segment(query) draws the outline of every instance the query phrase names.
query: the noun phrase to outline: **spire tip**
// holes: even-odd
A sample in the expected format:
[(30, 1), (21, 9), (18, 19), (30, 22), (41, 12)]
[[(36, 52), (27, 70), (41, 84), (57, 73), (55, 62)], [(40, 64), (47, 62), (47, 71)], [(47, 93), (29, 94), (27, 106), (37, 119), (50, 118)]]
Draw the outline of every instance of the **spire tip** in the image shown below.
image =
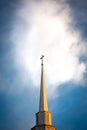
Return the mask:
[(41, 59), (42, 63), (41, 65), (43, 65), (43, 61), (44, 55), (42, 55), (40, 59)]

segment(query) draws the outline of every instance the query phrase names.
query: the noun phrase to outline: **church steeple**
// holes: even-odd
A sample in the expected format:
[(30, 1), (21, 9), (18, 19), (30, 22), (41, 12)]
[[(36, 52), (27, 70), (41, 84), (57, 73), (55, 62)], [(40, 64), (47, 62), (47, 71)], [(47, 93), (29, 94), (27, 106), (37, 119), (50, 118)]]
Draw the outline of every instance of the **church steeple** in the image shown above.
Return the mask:
[(40, 94), (40, 98), (39, 107), (39, 111), (40, 112), (36, 113), (36, 125), (30, 130), (56, 130), (56, 129), (52, 124), (52, 115), (48, 110), (47, 98), (46, 93), (46, 86), (44, 74), (44, 70), (43, 57), (44, 57), (43, 54), (41, 58), (40, 58), (42, 62), (41, 65), (41, 79)]
[(40, 99), (39, 108), (39, 112), (42, 111), (48, 111), (47, 97), (46, 92), (46, 85), (44, 73), (44, 69), (43, 58), (45, 56), (41, 55), (43, 56), (40, 58), (42, 60), (41, 67), (41, 80), (40, 93)]

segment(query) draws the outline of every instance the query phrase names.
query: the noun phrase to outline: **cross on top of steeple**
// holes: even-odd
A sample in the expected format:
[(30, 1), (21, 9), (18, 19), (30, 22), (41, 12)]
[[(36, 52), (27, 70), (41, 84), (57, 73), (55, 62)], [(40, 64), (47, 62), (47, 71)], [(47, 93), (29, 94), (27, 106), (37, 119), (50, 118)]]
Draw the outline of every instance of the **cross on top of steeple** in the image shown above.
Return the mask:
[(44, 55), (42, 55), (40, 59), (41, 59), (42, 63), (41, 63), (43, 66), (43, 61)]

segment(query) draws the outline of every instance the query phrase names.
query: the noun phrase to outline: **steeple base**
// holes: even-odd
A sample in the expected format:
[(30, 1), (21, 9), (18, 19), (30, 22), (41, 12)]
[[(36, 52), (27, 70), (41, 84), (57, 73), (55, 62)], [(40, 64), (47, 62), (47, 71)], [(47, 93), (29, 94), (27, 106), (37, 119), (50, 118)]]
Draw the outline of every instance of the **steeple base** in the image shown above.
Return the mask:
[(52, 125), (52, 114), (50, 112), (46, 111), (43, 111), (36, 113), (36, 125), (44, 125), (42, 124), (48, 125)]
[(56, 130), (56, 128), (54, 126), (50, 125), (38, 125), (34, 126), (31, 130)]

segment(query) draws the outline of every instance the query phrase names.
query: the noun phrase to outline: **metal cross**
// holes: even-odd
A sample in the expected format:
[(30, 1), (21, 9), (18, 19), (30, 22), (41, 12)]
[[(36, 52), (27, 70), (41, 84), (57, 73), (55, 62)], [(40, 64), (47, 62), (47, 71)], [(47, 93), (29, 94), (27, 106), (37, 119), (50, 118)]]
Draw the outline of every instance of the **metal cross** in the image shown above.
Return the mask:
[(42, 64), (43, 66), (43, 61), (44, 55), (42, 55), (40, 59), (42, 60)]

